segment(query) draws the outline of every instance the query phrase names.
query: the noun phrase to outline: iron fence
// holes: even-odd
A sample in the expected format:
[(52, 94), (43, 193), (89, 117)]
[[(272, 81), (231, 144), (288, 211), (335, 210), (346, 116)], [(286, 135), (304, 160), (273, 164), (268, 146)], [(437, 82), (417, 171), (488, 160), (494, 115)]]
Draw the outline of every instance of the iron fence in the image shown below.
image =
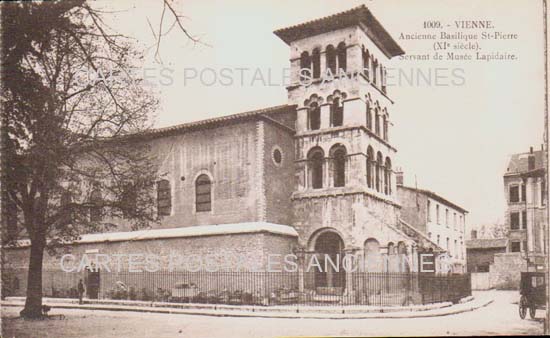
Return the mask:
[[(248, 305), (315, 305), (333, 306), (356, 305), (394, 306), (437, 303), (442, 302), (458, 302), (461, 298), (471, 295), (470, 274), (452, 275), (445, 275), (410, 273), (375, 273), (371, 272), (333, 273), (327, 276), (314, 272), (202, 272), (170, 271), (144, 272), (76, 272), (51, 271), (45, 270), (43, 274), (43, 293), (44, 297), (67, 298), (78, 298), (77, 282), (82, 279), (86, 289), (87, 298), (185, 303)], [(6, 270), (3, 274), (3, 296), (24, 296), (26, 288), (26, 270)]]

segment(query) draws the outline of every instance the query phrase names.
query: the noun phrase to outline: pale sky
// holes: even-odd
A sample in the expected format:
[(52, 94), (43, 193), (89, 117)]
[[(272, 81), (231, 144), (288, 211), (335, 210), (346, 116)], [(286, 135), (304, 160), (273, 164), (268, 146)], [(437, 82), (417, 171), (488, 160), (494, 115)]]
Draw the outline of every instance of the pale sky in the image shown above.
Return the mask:
[[(531, 145), (540, 150), (543, 134), (544, 100), (542, 8), (541, 1), (508, 0), (482, 1), (413, 0), (331, 1), (327, 0), (273, 1), (241, 0), (222, 1), (179, 0), (174, 4), (186, 17), (183, 22), (189, 30), (210, 46), (192, 45), (176, 27), (163, 38), (161, 46), (162, 65), (154, 61), (154, 47), (147, 54), (147, 76), (156, 76), (164, 66), (173, 70), (173, 84), (156, 86), (161, 102), (156, 125), (160, 127), (287, 103), (286, 91), (281, 84), (283, 68), (288, 67), (289, 47), (273, 34), (274, 30), (349, 9), (361, 4), (367, 5), (379, 21), (408, 54), (432, 53), (432, 41), (398, 40), (400, 33), (430, 33), (422, 27), (424, 21), (437, 20), (453, 26), (455, 20), (492, 20), (495, 31), (518, 34), (518, 39), (492, 42), (483, 41), (482, 51), (498, 51), (518, 54), (518, 61), (404, 61), (394, 58), (386, 67), (408, 71), (418, 68), (425, 72), (433, 68), (463, 69), (465, 81), (463, 86), (396, 85), (389, 88), (390, 97), (396, 102), (389, 110), (393, 126), (390, 132), (390, 142), (399, 150), (394, 163), (405, 171), (405, 184), (415, 186), (415, 176), (418, 187), (431, 190), (469, 210), (468, 225), (474, 226), (503, 220), (505, 207), (502, 177), (510, 154), (528, 151)], [(95, 5), (120, 12), (106, 16), (107, 22), (116, 30), (137, 39), (142, 46), (151, 46), (155, 43), (147, 18), (157, 33), (162, 9), (162, 0), (122, 1), (103, 1)], [(265, 74), (271, 73), (271, 85), (204, 85), (198, 79), (184, 81), (185, 68), (199, 71), (209, 68), (219, 71), (223, 67), (259, 69)], [(167, 16), (164, 31), (173, 23), (172, 17)], [(248, 83), (253, 77), (249, 75), (243, 77)]]

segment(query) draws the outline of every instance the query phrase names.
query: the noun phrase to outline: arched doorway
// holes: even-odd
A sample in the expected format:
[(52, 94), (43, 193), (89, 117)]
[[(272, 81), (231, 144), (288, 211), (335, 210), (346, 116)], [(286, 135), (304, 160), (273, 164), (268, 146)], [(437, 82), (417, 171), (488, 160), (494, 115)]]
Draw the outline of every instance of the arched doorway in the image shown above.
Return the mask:
[(378, 240), (374, 238), (369, 238), (364, 242), (365, 268), (366, 272), (383, 272), (383, 262), (380, 250), (380, 244)]
[(342, 262), (344, 255), (344, 243), (341, 237), (335, 232), (331, 231), (327, 231), (320, 234), (315, 240), (314, 251), (319, 262), (320, 268), (315, 268), (315, 286), (319, 292), (321, 287), (323, 289), (334, 288), (339, 288), (341, 291), (345, 285), (345, 273)]

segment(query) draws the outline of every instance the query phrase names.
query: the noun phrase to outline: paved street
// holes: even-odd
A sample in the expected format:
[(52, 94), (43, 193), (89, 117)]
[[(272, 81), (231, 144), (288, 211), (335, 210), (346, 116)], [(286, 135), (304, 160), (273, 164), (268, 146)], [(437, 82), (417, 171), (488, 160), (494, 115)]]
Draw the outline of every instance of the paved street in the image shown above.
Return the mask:
[(469, 312), (447, 316), (426, 318), (384, 319), (348, 319), (344, 320), (292, 319), (216, 317), (168, 314), (149, 314), (130, 312), (91, 311), (71, 309), (53, 309), (56, 314), (63, 313), (67, 319), (54, 319), (39, 321), (28, 321), (16, 318), (20, 308), (6, 307), (2, 309), (3, 327), (3, 337), (53, 337), (57, 338), (70, 337), (131, 337), (135, 338), (156, 337), (267, 337), (290, 336), (384, 336), (407, 335), (455, 335), (542, 334), (544, 311), (537, 311), (537, 320), (521, 320), (518, 315), (517, 305), (512, 303), (518, 300), (518, 291), (488, 291), (493, 293), (495, 301), (486, 307)]

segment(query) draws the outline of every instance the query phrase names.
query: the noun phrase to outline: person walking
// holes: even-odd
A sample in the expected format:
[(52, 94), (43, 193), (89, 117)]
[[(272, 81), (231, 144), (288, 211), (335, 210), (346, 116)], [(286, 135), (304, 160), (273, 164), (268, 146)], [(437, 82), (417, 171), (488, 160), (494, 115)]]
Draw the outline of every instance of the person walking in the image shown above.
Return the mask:
[(85, 290), (84, 287), (82, 279), (80, 279), (78, 284), (78, 288), (79, 304), (83, 304), (83, 295)]

